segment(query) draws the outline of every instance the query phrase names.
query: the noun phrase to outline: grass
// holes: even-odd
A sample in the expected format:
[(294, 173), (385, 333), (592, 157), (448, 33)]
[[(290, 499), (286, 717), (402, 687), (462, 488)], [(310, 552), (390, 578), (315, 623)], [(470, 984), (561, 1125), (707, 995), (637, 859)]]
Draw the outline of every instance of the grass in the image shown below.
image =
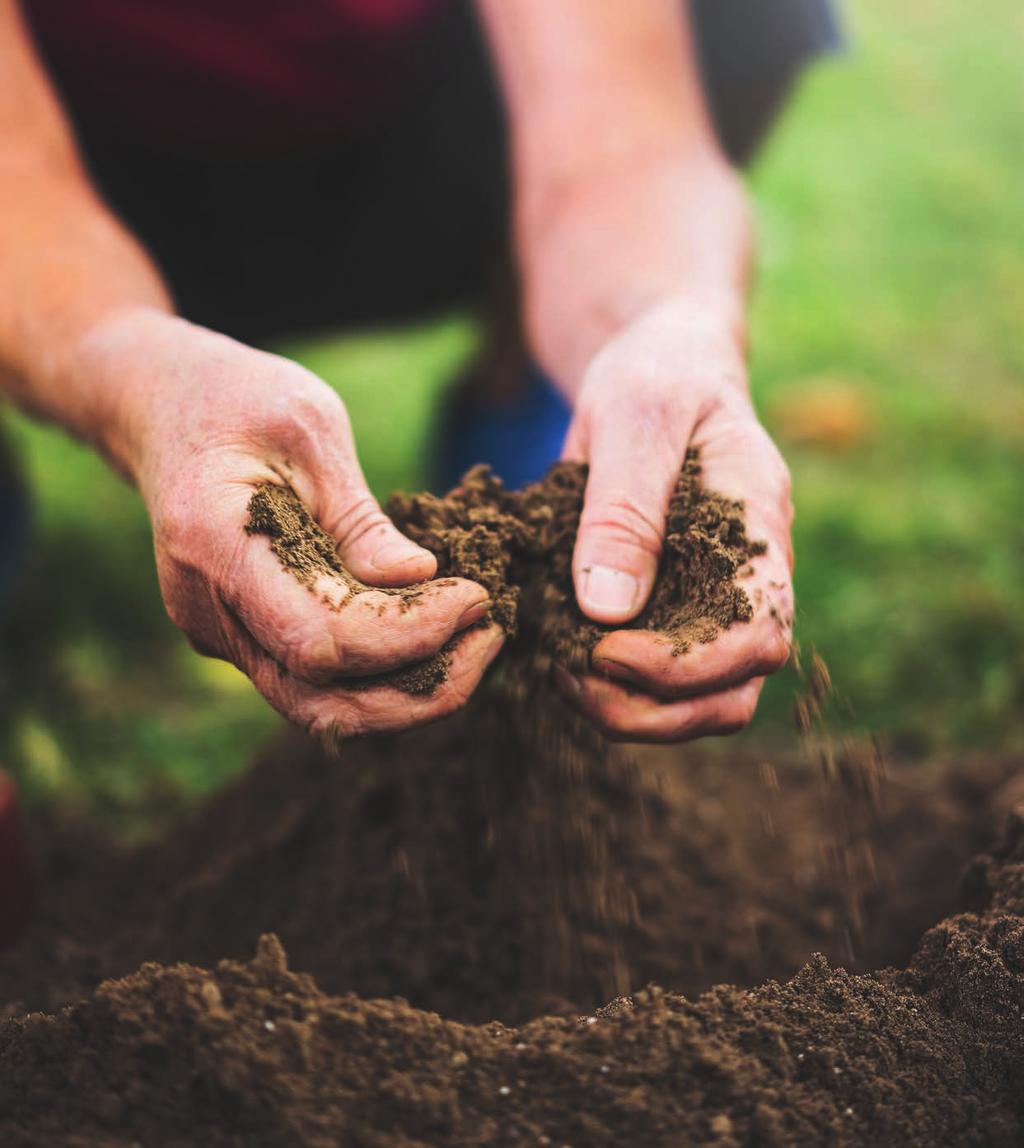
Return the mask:
[[(752, 372), (758, 403), (789, 459), (796, 480), (799, 635), (825, 654), (842, 697), (838, 720), (918, 751), (1024, 745), (1024, 595), (1021, 590), (1024, 526), (1020, 502), (1024, 439), (1024, 116), (1024, 15), (1015, 0), (989, 0), (979, 10), (948, 0), (862, 1), (851, 6), (852, 53), (809, 74), (752, 180), (762, 231), (762, 269), (754, 311)], [(0, 657), (0, 759), (15, 767), (31, 794), (71, 793), (122, 824), (148, 820), (237, 770), (277, 723), (241, 674), (191, 653), (161, 612), (145, 518), (136, 499), (89, 454), (53, 432), (14, 416), (11, 422), (37, 497), (38, 545)], [(315, 341), (284, 348), (336, 386), (350, 406), (366, 471), (378, 492), (419, 486), (430, 417), (439, 392), (474, 344), (470, 321), (457, 316), (430, 327)], [(760, 717), (743, 739), (754, 745), (785, 737), (793, 680), (785, 674), (768, 688)]]

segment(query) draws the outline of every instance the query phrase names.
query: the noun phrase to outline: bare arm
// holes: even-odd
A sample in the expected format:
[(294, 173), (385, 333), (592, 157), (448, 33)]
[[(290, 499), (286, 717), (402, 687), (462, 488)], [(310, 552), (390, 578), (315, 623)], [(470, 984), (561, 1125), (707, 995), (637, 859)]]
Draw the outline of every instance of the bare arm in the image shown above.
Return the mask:
[(0, 231), (0, 359), (3, 389), (18, 403), (63, 426), (112, 455), (124, 470), (129, 463), (115, 427), (117, 399), (109, 380), (87, 379), (73, 368), (82, 340), (106, 319), (134, 306), (168, 314), (174, 310), (161, 278), (144, 251), (105, 208), (91, 188), (55, 94), (37, 60), (14, 0), (0, 0), (0, 217), (8, 222)]
[(704, 102), (685, 5), (678, 0), (515, 0), (479, 0), (510, 106), (518, 240), (528, 337), (535, 353), (574, 406), (565, 456), (587, 461), (591, 470), (573, 564), (577, 595), (582, 611), (611, 626), (636, 616), (651, 590), (661, 550), (668, 500), (688, 444), (700, 446), (708, 485), (746, 501), (751, 534), (770, 543), (748, 587), (758, 605), (753, 622), (679, 657), (653, 635), (617, 631), (595, 648), (593, 675), (562, 681), (568, 694), (613, 736), (671, 740), (734, 730), (751, 718), (764, 676), (787, 658), (792, 607), (789, 530), (791, 516), (786, 468), (752, 411), (745, 367), (745, 297), (753, 245), (743, 186), (719, 150)]
[(344, 734), (413, 724), (445, 714), (465, 699), (502, 643), (494, 627), (465, 635), (454, 655), (449, 679), (433, 696), (412, 699), (388, 687), (357, 692), (344, 689), (345, 678), (383, 672), (430, 656), (486, 612), (486, 592), (473, 582), (447, 580), (425, 592), (416, 611), (402, 611), (397, 598), (366, 592), (347, 610), (336, 608), (350, 591), (341, 580), (324, 577), (311, 594), (279, 566), (264, 538), (245, 535), (248, 501), (257, 483), (289, 481), (334, 540), (344, 564), (361, 581), (377, 587), (401, 586), (434, 576), (435, 558), (403, 537), (383, 515), (364, 482), (343, 402), (322, 381), (292, 362), (250, 348), (176, 317), (165, 286), (146, 253), (99, 201), (81, 165), (68, 127), (12, 0), (0, 0), (0, 377), (0, 388), (26, 409), (56, 422), (101, 450), (140, 490), (152, 520), (160, 584), (168, 612), (199, 651), (230, 660), (244, 670), (277, 709), (312, 731)]

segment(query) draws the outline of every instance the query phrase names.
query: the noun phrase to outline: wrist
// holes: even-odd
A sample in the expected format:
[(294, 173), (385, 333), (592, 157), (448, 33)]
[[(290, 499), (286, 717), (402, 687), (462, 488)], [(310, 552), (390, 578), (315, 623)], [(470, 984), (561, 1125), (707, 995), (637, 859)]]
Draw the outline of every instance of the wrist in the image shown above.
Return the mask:
[(729, 345), (745, 352), (747, 288), (753, 249), (753, 231), (744, 188), (734, 172), (714, 158), (674, 147), (640, 165), (627, 165), (568, 179), (556, 190), (534, 201), (535, 213), (521, 216), (518, 239), (528, 333), (535, 353), (572, 396), (593, 356), (618, 333), (650, 313), (671, 315), (681, 328), (719, 346)]
[(62, 364), (61, 372), (69, 389), (87, 396), (73, 429), (107, 459), (110, 465), (135, 485), (139, 486), (144, 463), (160, 419), (159, 409), (170, 383), (184, 372), (189, 358), (182, 340), (198, 330), (192, 324), (158, 307), (133, 305), (112, 310), (92, 325), (76, 342)]

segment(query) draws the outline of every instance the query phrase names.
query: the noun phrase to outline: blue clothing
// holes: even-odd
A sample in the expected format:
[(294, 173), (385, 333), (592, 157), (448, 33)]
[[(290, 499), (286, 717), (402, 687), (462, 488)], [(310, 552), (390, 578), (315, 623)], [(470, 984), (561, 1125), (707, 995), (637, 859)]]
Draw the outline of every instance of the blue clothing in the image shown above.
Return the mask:
[(517, 489), (542, 477), (552, 463), (559, 457), (570, 419), (570, 408), (547, 376), (537, 366), (529, 366), (519, 394), (501, 399), (483, 399), (458, 403), (449, 411), (436, 443), (436, 472), (433, 485), (441, 493), (453, 487), (473, 464), (484, 462), (488, 464), (509, 489)]

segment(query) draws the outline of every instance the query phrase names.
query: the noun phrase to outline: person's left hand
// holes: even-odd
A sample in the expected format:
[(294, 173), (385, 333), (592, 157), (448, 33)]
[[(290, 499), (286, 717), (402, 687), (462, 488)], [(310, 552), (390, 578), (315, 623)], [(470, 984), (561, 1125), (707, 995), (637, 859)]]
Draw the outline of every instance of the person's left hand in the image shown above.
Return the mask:
[(698, 172), (671, 157), (606, 177), (593, 176), (522, 230), (528, 326), (532, 342), (543, 363), (569, 394), (574, 410), (563, 456), (589, 463), (589, 476), (573, 566), (579, 606), (593, 620), (614, 626), (636, 617), (652, 589), (661, 551), (667, 507), (688, 446), (699, 447), (706, 486), (745, 503), (748, 536), (768, 543), (744, 585), (755, 611), (751, 622), (736, 624), (713, 641), (675, 656), (670, 640), (648, 631), (616, 630), (605, 636), (592, 653), (593, 672), (580, 678), (558, 671), (563, 692), (610, 736), (624, 740), (676, 741), (737, 731), (751, 719), (766, 675), (782, 668), (789, 655), (793, 611), (790, 490), (787, 467), (755, 414), (748, 391), (742, 339), (742, 289), (722, 269), (744, 263), (746, 216), (739, 184), (723, 164)]

